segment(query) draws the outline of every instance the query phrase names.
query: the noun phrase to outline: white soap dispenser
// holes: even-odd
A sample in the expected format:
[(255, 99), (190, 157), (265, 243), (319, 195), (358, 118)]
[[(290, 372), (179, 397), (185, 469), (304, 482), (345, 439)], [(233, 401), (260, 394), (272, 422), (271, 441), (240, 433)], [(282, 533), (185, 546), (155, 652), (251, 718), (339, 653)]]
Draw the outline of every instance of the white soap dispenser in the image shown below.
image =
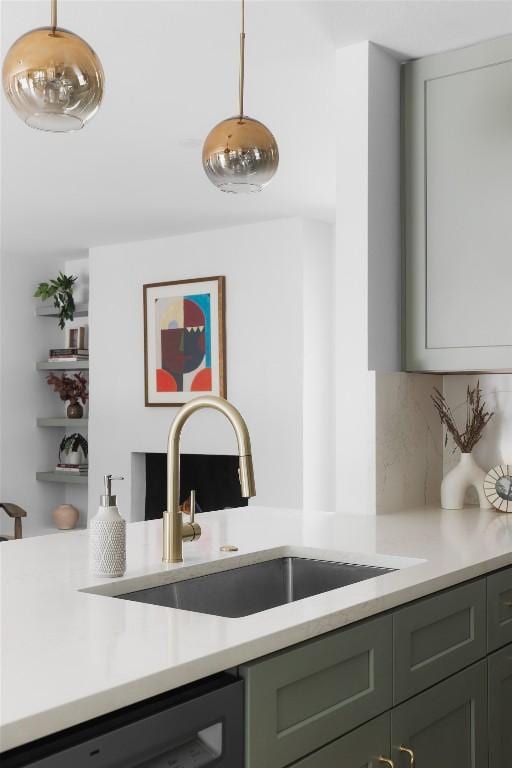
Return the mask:
[(104, 475), (105, 493), (100, 496), (100, 506), (97, 514), (92, 518), (90, 526), (90, 544), (91, 568), (94, 575), (102, 577), (118, 577), (124, 575), (126, 568), (126, 523), (120, 514), (116, 502), (116, 496), (111, 493), (111, 480), (121, 480), (125, 478)]

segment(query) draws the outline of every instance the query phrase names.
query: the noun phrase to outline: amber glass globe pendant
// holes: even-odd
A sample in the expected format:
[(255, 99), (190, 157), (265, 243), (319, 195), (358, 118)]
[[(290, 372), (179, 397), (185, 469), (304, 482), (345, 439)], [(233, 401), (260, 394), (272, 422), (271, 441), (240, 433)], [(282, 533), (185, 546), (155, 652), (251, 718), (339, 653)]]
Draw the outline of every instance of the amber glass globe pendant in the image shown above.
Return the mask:
[(46, 131), (63, 132), (80, 130), (97, 111), (102, 99), (104, 86), (104, 74), (100, 60), (88, 43), (77, 35), (57, 26), (57, 0), (51, 0), (51, 25), (30, 31), (18, 39), (8, 51), (3, 66), (3, 86), (10, 104), (21, 119), (30, 127)]
[(226, 119), (214, 127), (205, 140), (202, 156), (204, 169), (210, 181), (222, 191), (233, 193), (244, 193), (261, 191), (273, 177), (278, 167), (279, 155), (277, 143), (272, 133), (263, 123), (244, 115), (245, 23), (245, 0), (241, 0), (240, 67), (239, 92), (239, 109), (238, 116)]

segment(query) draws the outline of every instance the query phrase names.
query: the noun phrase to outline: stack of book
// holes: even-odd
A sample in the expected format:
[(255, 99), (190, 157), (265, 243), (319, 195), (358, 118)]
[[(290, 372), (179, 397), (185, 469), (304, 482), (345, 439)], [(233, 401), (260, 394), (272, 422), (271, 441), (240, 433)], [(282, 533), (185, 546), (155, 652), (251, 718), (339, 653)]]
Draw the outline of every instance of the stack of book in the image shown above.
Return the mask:
[(89, 359), (89, 350), (76, 347), (67, 347), (69, 348), (54, 349), (50, 349), (48, 360), (50, 362), (70, 362), (85, 361)]
[(77, 475), (88, 475), (88, 464), (83, 464), (75, 465), (63, 463), (59, 463), (56, 467), (57, 472), (67, 473)]

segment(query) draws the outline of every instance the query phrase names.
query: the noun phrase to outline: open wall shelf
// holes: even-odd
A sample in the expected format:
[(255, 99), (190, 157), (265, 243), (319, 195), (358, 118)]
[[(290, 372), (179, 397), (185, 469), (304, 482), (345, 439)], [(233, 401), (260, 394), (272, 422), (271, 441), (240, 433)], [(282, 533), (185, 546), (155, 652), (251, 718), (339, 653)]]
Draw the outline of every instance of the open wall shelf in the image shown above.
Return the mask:
[[(58, 317), (58, 313), (55, 307), (53, 306), (38, 306), (35, 311), (37, 316), (48, 317), (54, 318)], [(88, 316), (88, 304), (84, 303), (78, 303), (75, 307), (74, 317), (84, 317)]]
[(66, 371), (77, 370), (89, 370), (89, 360), (85, 361), (65, 362), (53, 362), (43, 361), (37, 362), (36, 366), (37, 370), (53, 371), (62, 370)]
[(64, 428), (66, 429), (75, 427), (78, 428), (83, 428), (87, 429), (88, 425), (88, 418), (78, 418), (72, 419), (64, 417), (51, 417), (49, 418), (37, 418), (37, 427), (43, 427)]
[[(35, 473), (36, 481), (61, 485), (61, 491), (55, 490), (55, 497), (67, 497), (69, 493), (78, 499), (77, 504), (84, 505), (88, 487), (88, 475), (51, 469), (47, 471), (39, 471)], [(75, 432), (87, 432), (88, 426), (88, 418), (71, 419), (66, 417), (64, 410), (62, 416), (44, 416), (36, 418), (37, 428), (51, 428), (63, 430), (63, 432), (55, 434), (49, 443), (56, 443), (54, 454), (58, 453), (57, 448), (63, 434)], [(55, 361), (43, 360), (35, 362), (35, 370), (45, 372), (62, 372), (89, 371), (89, 359), (82, 360), (67, 360)], [(47, 305), (36, 306), (34, 310), (37, 317), (58, 318), (58, 310), (47, 301)], [(76, 303), (74, 318), (88, 317), (88, 303)], [(59, 333), (55, 323), (56, 336), (53, 346), (60, 349), (66, 344), (58, 341)], [(56, 459), (47, 457), (44, 465), (51, 466)], [(69, 487), (67, 492), (66, 486), (80, 486), (82, 490), (76, 489), (73, 493)], [(85, 509), (82, 513), (86, 515)]]
[(52, 482), (74, 484), (88, 484), (88, 476), (86, 475), (73, 474), (64, 472), (49, 471), (51, 472), (36, 472), (36, 480), (44, 482)]

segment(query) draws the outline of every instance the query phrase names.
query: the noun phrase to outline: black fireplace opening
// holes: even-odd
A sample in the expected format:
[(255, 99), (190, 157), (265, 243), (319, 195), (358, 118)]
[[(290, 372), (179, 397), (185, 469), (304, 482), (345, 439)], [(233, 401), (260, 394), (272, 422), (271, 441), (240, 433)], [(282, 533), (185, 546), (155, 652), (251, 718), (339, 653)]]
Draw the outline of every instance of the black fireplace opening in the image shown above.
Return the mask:
[[(249, 501), (241, 496), (238, 472), (239, 460), (238, 455), (220, 455), (186, 454), (180, 456), (180, 504), (190, 497), (190, 490), (196, 490), (196, 499), (198, 507), (204, 512), (226, 508), (247, 506)], [(167, 481), (166, 477), (167, 463), (167, 455), (162, 453), (146, 453), (146, 470), (145, 520), (161, 518), (166, 506)]]

